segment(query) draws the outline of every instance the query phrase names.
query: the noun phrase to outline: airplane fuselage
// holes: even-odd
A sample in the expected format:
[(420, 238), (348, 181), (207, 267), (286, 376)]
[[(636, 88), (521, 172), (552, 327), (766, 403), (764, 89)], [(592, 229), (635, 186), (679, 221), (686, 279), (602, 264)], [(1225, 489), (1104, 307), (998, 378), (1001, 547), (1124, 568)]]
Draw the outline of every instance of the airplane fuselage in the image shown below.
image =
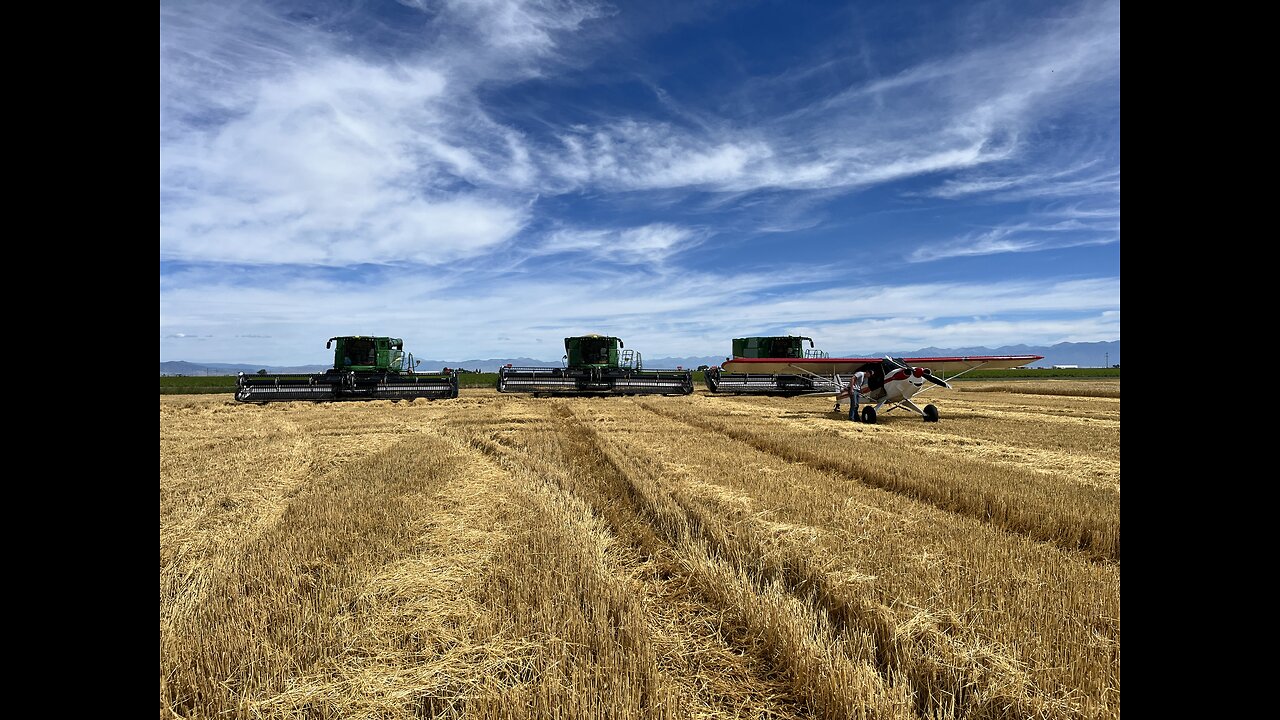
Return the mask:
[(925, 380), (900, 371), (886, 380), (882, 387), (863, 393), (863, 398), (867, 401), (879, 404), (887, 403), (894, 404), (910, 399), (920, 392), (925, 384)]

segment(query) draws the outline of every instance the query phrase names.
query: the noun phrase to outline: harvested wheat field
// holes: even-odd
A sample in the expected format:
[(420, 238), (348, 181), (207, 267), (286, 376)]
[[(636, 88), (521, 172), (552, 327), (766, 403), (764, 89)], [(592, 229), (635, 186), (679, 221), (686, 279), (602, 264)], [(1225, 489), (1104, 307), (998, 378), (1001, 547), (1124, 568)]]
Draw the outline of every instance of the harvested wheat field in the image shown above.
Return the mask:
[(668, 397), (541, 399), (471, 389), (447, 402), (238, 405), (226, 395), (160, 397), (160, 716), (204, 718), (1117, 718), (1120, 712), (1120, 400), (1116, 383), (975, 383), (932, 394), (944, 418), (936, 425), (896, 410), (874, 426), (855, 425), (830, 412), (830, 398)]

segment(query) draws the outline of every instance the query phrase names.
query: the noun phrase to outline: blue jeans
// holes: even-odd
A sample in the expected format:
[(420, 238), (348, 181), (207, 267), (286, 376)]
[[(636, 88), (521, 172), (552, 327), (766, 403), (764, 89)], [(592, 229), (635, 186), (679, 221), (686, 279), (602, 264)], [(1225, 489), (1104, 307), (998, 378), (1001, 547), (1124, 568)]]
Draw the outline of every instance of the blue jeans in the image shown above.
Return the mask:
[(850, 401), (849, 420), (854, 421), (858, 421), (858, 406), (860, 399), (860, 394), (856, 391), (848, 397)]

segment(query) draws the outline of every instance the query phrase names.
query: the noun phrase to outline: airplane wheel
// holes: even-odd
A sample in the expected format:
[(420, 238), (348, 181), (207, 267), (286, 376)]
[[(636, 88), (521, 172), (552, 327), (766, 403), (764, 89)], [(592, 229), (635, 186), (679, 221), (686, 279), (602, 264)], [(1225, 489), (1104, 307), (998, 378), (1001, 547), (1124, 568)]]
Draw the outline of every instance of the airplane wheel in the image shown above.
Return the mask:
[(875, 424), (877, 415), (874, 407), (867, 406), (862, 411), (862, 422), (866, 424)]
[(925, 422), (938, 422), (939, 418), (939, 412), (935, 405), (929, 404), (923, 410), (923, 418)]

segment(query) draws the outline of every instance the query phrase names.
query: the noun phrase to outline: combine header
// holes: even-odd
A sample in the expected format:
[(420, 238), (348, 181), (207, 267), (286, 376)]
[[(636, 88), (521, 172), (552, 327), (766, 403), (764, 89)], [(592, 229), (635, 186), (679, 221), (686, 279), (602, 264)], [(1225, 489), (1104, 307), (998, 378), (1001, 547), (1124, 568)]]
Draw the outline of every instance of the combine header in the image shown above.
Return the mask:
[[(758, 368), (727, 360), (722, 368), (710, 368), (704, 374), (708, 389), (714, 393), (759, 394), (790, 396), (818, 392), (836, 391), (840, 389), (839, 380), (821, 376), (802, 367), (792, 360), (827, 359), (827, 353), (815, 349), (812, 338), (800, 336), (734, 338), (732, 342), (734, 360), (745, 358), (755, 359), (770, 358), (779, 362)], [(807, 340), (811, 349), (806, 350), (803, 343)]]
[(325, 347), (335, 349), (334, 367), (326, 372), (317, 374), (239, 374), (235, 399), (241, 402), (260, 403), (279, 401), (306, 400), (318, 401), (361, 400), (449, 399), (458, 397), (458, 377), (456, 371), (445, 370), (439, 373), (421, 373), (416, 371), (417, 361), (404, 353), (402, 340), (398, 338), (359, 336), (331, 337)]
[(693, 392), (692, 372), (688, 370), (644, 370), (640, 353), (624, 349), (622, 340), (615, 337), (588, 335), (565, 338), (565, 366), (561, 368), (505, 367), (500, 369), (497, 385), (498, 392), (511, 393), (515, 392), (552, 395), (629, 395), (644, 394), (687, 395)]

